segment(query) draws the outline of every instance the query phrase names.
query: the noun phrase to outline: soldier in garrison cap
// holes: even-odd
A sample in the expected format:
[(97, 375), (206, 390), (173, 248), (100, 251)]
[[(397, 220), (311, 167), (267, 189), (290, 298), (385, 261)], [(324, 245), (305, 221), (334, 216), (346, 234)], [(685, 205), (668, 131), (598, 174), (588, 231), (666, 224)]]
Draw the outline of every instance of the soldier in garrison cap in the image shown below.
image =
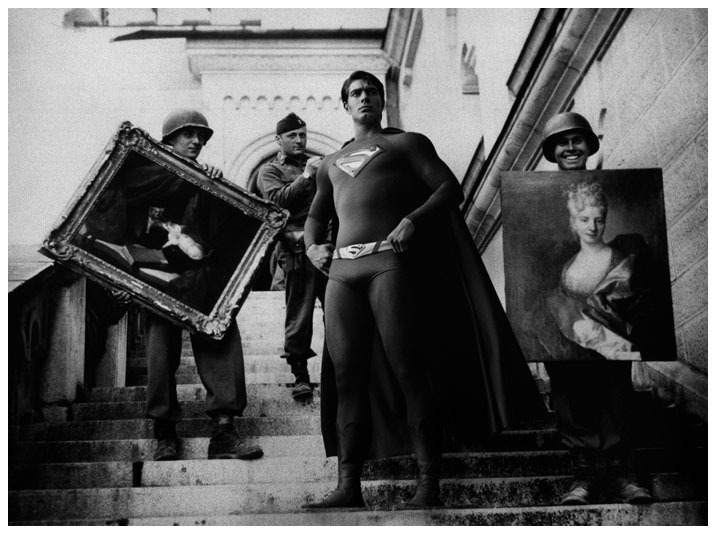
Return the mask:
[(284, 352), (281, 356), (290, 366), (295, 379), (292, 397), (297, 400), (312, 398), (312, 389), (307, 362), (315, 354), (311, 348), (313, 329), (313, 313), (316, 299), (323, 300), (327, 278), (307, 260), (303, 238), (305, 220), (316, 192), (315, 175), (322, 158), (318, 156), (309, 157), (306, 153), (307, 129), (305, 121), (293, 112), (276, 123), (276, 140), (279, 150), (275, 158), (260, 169), (258, 179), (258, 187), (263, 197), (290, 211), (290, 218), (278, 241), (276, 252), (278, 263), (285, 275), (285, 289), (286, 307)]

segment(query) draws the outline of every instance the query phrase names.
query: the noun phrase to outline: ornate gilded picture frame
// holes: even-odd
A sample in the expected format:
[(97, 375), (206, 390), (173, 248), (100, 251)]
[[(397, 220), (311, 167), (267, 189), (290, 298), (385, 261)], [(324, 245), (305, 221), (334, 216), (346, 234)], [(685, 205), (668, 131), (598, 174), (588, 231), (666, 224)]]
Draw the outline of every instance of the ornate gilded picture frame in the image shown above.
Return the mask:
[(534, 172), (501, 172), (501, 193), (507, 314), (528, 361), (618, 360), (629, 361), (669, 361), (677, 358), (673, 313), (662, 176), (661, 169), (622, 169), (616, 170)]
[(129, 122), (123, 122), (43, 243), (42, 253), (83, 273), (111, 290), (126, 291), (130, 298), (153, 312), (195, 332), (219, 339), (224, 335), (246, 298), (255, 275), (276, 235), (284, 226), (288, 217), (287, 211), (246, 191), (226, 180), (209, 178), (197, 163), (179, 155)]

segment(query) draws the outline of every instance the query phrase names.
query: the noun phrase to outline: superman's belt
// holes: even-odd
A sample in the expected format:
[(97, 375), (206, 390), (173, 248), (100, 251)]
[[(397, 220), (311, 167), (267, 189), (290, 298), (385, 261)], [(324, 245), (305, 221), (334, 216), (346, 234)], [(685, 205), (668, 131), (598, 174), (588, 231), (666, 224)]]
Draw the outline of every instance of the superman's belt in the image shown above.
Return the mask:
[(388, 241), (379, 241), (362, 244), (355, 244), (335, 249), (333, 255), (332, 259), (354, 259), (383, 251), (394, 250)]

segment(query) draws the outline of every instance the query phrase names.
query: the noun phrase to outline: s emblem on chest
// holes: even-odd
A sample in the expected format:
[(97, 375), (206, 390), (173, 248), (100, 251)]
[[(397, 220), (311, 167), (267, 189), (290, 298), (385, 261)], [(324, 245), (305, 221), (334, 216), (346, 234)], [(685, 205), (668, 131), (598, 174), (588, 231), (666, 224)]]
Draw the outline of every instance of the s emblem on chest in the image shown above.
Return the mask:
[(344, 172), (354, 177), (366, 166), (368, 162), (383, 150), (379, 145), (372, 145), (371, 146), (356, 150), (348, 153), (336, 159), (334, 165)]

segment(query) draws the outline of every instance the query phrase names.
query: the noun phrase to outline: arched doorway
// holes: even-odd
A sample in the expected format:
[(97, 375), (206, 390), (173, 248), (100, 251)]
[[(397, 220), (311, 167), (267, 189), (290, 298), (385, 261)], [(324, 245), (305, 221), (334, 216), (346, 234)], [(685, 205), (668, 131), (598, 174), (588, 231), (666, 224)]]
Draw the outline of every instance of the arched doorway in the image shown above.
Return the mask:
[[(274, 158), (277, 152), (277, 146), (275, 140), (275, 133), (269, 132), (258, 137), (244, 147), (233, 159), (229, 166), (227, 175), (231, 181), (251, 191), (255, 186), (257, 173), (261, 166)], [(319, 155), (324, 156), (337, 151), (342, 146), (342, 142), (321, 132), (309, 130), (307, 147), (306, 152), (310, 155)]]

